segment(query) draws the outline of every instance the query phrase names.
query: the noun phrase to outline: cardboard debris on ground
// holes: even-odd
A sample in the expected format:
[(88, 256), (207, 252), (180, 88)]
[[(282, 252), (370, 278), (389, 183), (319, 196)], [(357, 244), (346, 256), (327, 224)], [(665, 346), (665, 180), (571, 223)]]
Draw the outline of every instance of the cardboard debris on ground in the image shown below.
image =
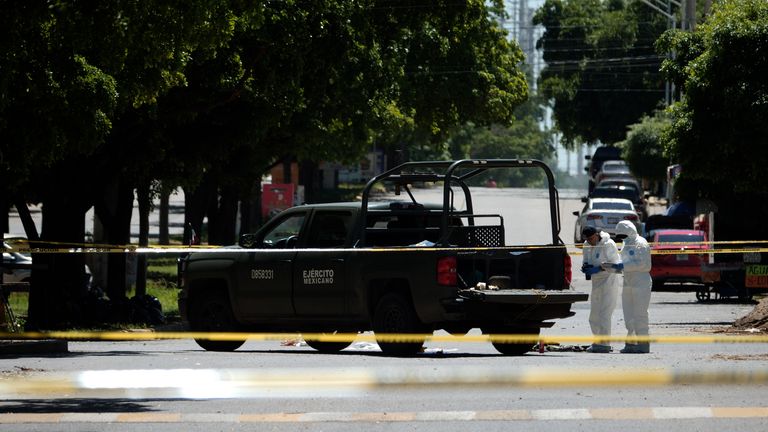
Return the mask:
[(286, 339), (282, 340), (280, 345), (283, 346), (294, 346), (298, 347), (302, 346), (306, 346), (306, 342), (301, 338), (293, 338), (291, 339)]
[(745, 316), (735, 321), (732, 327), (734, 330), (747, 331), (752, 333), (761, 332), (768, 332), (768, 297), (761, 299), (752, 311)]

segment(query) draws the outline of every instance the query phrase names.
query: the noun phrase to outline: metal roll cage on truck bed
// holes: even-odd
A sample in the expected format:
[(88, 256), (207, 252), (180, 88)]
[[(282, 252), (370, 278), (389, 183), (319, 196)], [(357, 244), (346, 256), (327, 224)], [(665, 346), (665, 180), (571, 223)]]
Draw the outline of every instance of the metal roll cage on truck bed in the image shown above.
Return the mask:
[[(308, 345), (322, 352), (337, 352), (353, 344), (349, 341), (312, 339), (309, 335), (373, 331), (383, 353), (393, 355), (412, 355), (420, 352), (429, 333), (440, 329), (460, 335), (475, 327), (490, 335), (526, 335), (527, 340), (493, 338), (492, 345), (504, 355), (521, 355), (530, 350), (541, 328), (553, 326), (555, 319), (570, 317), (572, 303), (586, 300), (588, 295), (571, 290), (571, 260), (560, 237), (558, 194), (551, 170), (542, 161), (505, 159), (407, 162), (371, 179), (362, 192), (362, 202), (311, 204), (289, 208), (266, 223), (258, 232), (243, 235), (238, 246), (213, 253), (193, 252), (180, 262), (179, 269), (182, 290), (179, 296), (179, 311), (192, 330), (203, 332), (234, 331), (295, 331), (303, 333)], [(470, 180), (477, 182), (482, 174), (497, 168), (542, 169), (546, 176), (549, 202), (549, 228), (543, 230), (544, 244), (506, 246), (503, 215), (475, 213)], [(412, 187), (442, 183), (442, 202), (417, 202)], [(410, 200), (371, 200), (375, 184), (384, 183), (399, 192), (404, 190)], [(236, 350), (245, 340), (220, 341), (200, 338), (195, 341), (206, 350)], [(454, 207), (461, 198), (463, 211)]]
[[(501, 217), (497, 215), (473, 215), (472, 197), (466, 181), (495, 168), (527, 168), (534, 167), (542, 169), (546, 175), (549, 197), (552, 232), (552, 244), (563, 244), (559, 237), (560, 227), (559, 210), (559, 194), (554, 185), (554, 177), (550, 168), (543, 162), (536, 160), (496, 159), (490, 160), (428, 161), (404, 163), (371, 179), (363, 190), (362, 197), (361, 221), (367, 221), (371, 190), (376, 183), (390, 182), (405, 189), (414, 204), (418, 204), (408, 186), (417, 182), (428, 183), (443, 182), (443, 204), (441, 212), (440, 227), (441, 234), (436, 246), (448, 246), (452, 230), (460, 227), (449, 225), (452, 218), (467, 218), (469, 227), (475, 226), (475, 218), (486, 217)], [(454, 211), (454, 196), (452, 184), (459, 186), (463, 191), (467, 209), (463, 211)], [(420, 169), (445, 169), (444, 174), (432, 172), (405, 172)], [(373, 230), (369, 228), (362, 231), (361, 243), (365, 244), (366, 233)], [(500, 239), (502, 243), (487, 246), (504, 246), (503, 223), (502, 219), (502, 231)], [(456, 173), (462, 169), (469, 169), (469, 171), (460, 175)], [(391, 210), (383, 210), (391, 213)]]

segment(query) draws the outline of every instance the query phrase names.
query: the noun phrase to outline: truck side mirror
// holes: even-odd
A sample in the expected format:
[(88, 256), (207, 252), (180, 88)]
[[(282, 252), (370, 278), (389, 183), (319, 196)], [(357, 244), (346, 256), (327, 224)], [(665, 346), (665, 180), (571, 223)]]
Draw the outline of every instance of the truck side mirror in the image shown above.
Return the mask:
[(580, 214), (580, 212), (578, 211), (574, 211), (571, 213), (575, 216), (579, 216)]

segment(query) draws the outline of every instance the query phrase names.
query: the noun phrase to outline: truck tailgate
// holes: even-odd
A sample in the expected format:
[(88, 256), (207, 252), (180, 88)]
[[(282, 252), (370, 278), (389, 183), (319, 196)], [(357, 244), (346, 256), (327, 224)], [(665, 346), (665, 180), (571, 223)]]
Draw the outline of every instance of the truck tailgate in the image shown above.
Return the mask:
[(522, 304), (555, 304), (570, 303), (588, 300), (588, 294), (584, 293), (565, 290), (561, 291), (549, 290), (541, 290), (533, 289), (529, 290), (521, 289), (493, 290), (477, 290), (463, 289), (458, 292), (460, 297), (466, 299), (489, 303)]

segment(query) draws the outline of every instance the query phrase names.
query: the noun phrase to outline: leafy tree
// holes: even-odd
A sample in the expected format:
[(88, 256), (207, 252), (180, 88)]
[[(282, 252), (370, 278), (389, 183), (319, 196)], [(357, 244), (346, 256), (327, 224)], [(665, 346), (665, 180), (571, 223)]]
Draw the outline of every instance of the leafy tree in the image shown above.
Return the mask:
[(674, 50), (678, 57), (664, 62), (663, 70), (682, 90), (684, 97), (671, 108), (672, 126), (667, 137), (667, 149), (672, 158), (684, 166), (679, 183), (684, 186), (682, 192), (690, 198), (709, 198), (718, 203), (720, 217), (714, 226), (725, 234), (719, 238), (762, 238), (768, 234), (762, 219), (768, 210), (768, 182), (764, 173), (768, 160), (768, 148), (765, 144), (768, 130), (768, 57), (759, 54), (768, 51), (768, 3), (761, 0), (724, 0), (714, 5), (712, 15), (693, 32), (668, 31), (659, 42), (659, 50)]
[(547, 0), (534, 16), (534, 23), (543, 25), (546, 31), (536, 44), (543, 50), (546, 66), (540, 78), (540, 89), (544, 96), (551, 101), (557, 126), (562, 131), (564, 144), (571, 147), (578, 142), (613, 144), (623, 139), (628, 125), (636, 122), (642, 115), (650, 112), (658, 106), (663, 96), (663, 85), (657, 72), (662, 58), (655, 53), (653, 43), (666, 28), (666, 21), (657, 13), (640, 2), (629, 2), (621, 0)]
[[(496, 125), (486, 126), (480, 126), (470, 123), (454, 132), (448, 142), (452, 158), (456, 159), (467, 158), (476, 158), (537, 159), (545, 161), (551, 160), (554, 154), (554, 148), (551, 135), (541, 130), (540, 125), (542, 114), (540, 106), (533, 97), (514, 111), (516, 118), (509, 126)], [(494, 173), (497, 184), (501, 186), (521, 187), (540, 184), (544, 180), (538, 171), (520, 170), (511, 170), (507, 172)], [(480, 176), (477, 182), (484, 183), (488, 178)]]
[[(0, 59), (2, 102), (0, 106), (0, 150), (3, 156), (0, 165), (4, 178), (13, 178), (1, 193), (22, 196), (24, 200), (43, 203), (42, 240), (46, 242), (82, 243), (84, 235), (84, 213), (93, 203), (92, 197), (104, 184), (117, 183), (125, 172), (122, 163), (137, 150), (132, 130), (118, 126), (136, 110), (154, 103), (159, 95), (184, 82), (183, 72), (190, 51), (203, 44), (216, 45), (229, 33), (229, 21), (221, 2), (203, 0), (186, 3), (182, 14), (178, 8), (161, 1), (131, 1), (93, 5), (61, 0), (22, 2), (3, 2), (0, 8), (3, 48)], [(33, 328), (59, 325), (82, 317), (81, 301), (83, 294), (83, 257), (78, 255), (35, 254), (34, 261), (45, 269), (36, 269), (30, 294), (29, 326)], [(127, 224), (118, 224), (108, 217), (105, 221), (114, 231), (127, 230)], [(132, 202), (132, 189), (123, 188)], [(125, 146), (109, 145), (121, 141)]]
[(670, 160), (665, 154), (664, 143), (662, 137), (670, 125), (670, 119), (662, 112), (657, 112), (653, 117), (644, 116), (638, 124), (630, 125), (626, 140), (621, 143), (623, 150), (623, 158), (637, 177), (653, 181), (666, 181), (666, 168), (670, 165)]
[[(133, 0), (92, 5), (66, 0), (38, 1), (0, 5), (4, 52), (0, 56), (0, 167), (7, 181), (0, 192), (44, 204), (42, 239), (47, 242), (82, 243), (85, 211), (93, 205), (105, 227), (105, 243), (128, 243), (134, 190), (138, 189), (144, 214), (153, 188), (179, 184), (201, 193), (200, 205), (210, 218), (232, 221), (235, 206), (266, 167), (285, 156), (311, 160), (355, 158), (376, 139), (384, 142), (417, 137), (420, 142), (440, 142), (451, 127), (471, 120), (483, 124), (511, 122), (513, 107), (525, 98), (526, 86), (518, 65), (523, 55), (488, 16), (501, 2), (488, 6), (481, 0), (400, 6), (388, 1), (251, 2), (207, 0), (174, 2)], [(30, 327), (58, 326), (82, 316), (82, 256), (55, 257), (49, 254), (33, 258), (50, 269), (36, 272), (30, 300)], [(124, 256), (110, 254), (109, 297), (118, 300), (124, 295)]]
[(692, 33), (668, 32), (660, 42), (661, 49), (674, 49), (678, 54), (676, 59), (665, 61), (664, 70), (681, 88), (685, 98), (672, 108), (673, 126), (669, 136), (668, 150), (673, 158), (685, 166), (685, 177), (720, 183), (730, 183), (737, 192), (768, 193), (768, 181), (763, 173), (768, 160), (768, 150), (764, 144), (768, 131), (768, 83), (765, 79), (768, 74), (768, 57), (754, 54), (768, 49), (768, 4), (758, 0), (728, 0), (715, 4), (712, 16)]

